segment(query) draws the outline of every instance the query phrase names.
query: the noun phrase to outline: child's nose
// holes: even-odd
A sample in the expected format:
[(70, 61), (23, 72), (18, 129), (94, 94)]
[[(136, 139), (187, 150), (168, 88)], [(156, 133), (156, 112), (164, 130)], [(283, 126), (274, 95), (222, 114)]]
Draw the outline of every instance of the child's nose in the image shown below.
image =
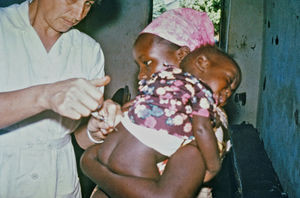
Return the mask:
[(148, 79), (148, 75), (146, 69), (140, 68), (140, 71), (138, 75), (138, 79), (140, 80), (144, 79)]
[(145, 73), (141, 73), (141, 71), (138, 76), (138, 80), (147, 79), (148, 77)]

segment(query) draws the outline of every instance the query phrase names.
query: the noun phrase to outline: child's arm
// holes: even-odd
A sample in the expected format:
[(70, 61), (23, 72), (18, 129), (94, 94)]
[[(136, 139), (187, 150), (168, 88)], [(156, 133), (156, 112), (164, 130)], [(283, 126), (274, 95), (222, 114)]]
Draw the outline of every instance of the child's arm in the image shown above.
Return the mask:
[(194, 115), (193, 118), (193, 130), (196, 141), (199, 149), (203, 156), (206, 166), (207, 172), (206, 177), (210, 177), (211, 178), (215, 176), (220, 169), (221, 165), (220, 157), (219, 156), (219, 152), (217, 144), (217, 140), (213, 131), (212, 126), (210, 120), (210, 118), (206, 117), (198, 116)]

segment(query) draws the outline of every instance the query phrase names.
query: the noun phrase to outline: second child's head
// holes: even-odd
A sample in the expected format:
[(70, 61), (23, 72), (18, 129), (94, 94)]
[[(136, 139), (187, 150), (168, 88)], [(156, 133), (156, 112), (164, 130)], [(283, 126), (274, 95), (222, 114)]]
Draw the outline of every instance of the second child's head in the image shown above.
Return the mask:
[(190, 73), (210, 87), (213, 93), (214, 98), (219, 106), (222, 106), (226, 104), (227, 100), (237, 88), (239, 86), (241, 79), (241, 72), (239, 67), (237, 63), (227, 54), (216, 47), (211, 45), (207, 45), (196, 49), (192, 52), (187, 55), (181, 62), (180, 66), (184, 72)]

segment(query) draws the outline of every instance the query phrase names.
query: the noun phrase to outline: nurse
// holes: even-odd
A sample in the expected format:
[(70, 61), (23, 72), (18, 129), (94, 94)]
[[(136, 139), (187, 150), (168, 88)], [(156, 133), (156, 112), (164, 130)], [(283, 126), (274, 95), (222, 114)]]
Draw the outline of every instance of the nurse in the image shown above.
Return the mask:
[[(114, 125), (116, 114), (120, 112), (120, 108), (110, 100), (103, 101), (103, 88), (110, 80), (109, 76), (104, 77), (104, 58), (102, 50), (99, 44), (89, 36), (71, 28), (80, 22), (87, 14), (95, 1), (91, 0), (27, 0), (22, 3), (0, 9), (0, 129), (0, 197), (9, 197), (52, 198), (69, 197), (76, 198), (81, 197), (81, 192), (77, 174), (76, 164), (73, 147), (70, 138), (70, 133), (75, 133), (77, 141), (81, 147), (85, 148), (97, 141), (104, 137), (103, 129), (112, 128)], [(106, 118), (104, 123), (91, 117), (86, 125), (80, 124), (81, 118), (89, 116), (92, 111), (96, 110), (100, 106), (104, 107), (103, 112)]]

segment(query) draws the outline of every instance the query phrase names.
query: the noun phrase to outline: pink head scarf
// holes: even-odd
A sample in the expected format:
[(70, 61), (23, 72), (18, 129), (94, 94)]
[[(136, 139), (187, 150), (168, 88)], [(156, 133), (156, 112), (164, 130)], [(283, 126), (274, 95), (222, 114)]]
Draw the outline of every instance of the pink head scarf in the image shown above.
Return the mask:
[(190, 8), (177, 8), (165, 12), (157, 18), (152, 21), (140, 34), (145, 33), (151, 33), (156, 35), (171, 42), (180, 46), (185, 46), (189, 47), (191, 51), (198, 47), (202, 45), (209, 44), (214, 44), (214, 27), (211, 21), (208, 16), (205, 12), (200, 12)]

